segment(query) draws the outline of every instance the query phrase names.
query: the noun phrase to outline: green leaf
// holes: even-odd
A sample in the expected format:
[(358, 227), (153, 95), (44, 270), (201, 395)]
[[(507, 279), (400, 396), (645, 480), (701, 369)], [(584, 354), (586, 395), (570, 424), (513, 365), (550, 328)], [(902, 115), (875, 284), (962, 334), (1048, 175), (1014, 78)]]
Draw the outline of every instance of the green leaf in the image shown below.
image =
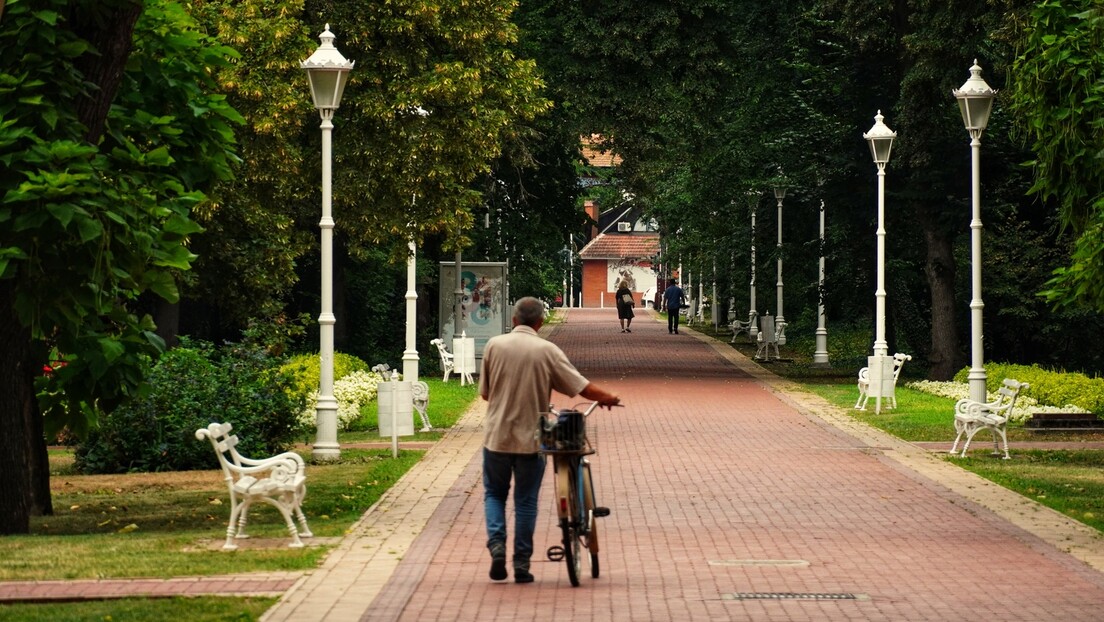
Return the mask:
[(78, 219), (77, 223), (81, 241), (86, 242), (99, 238), (103, 233), (103, 226), (99, 221), (93, 218), (86, 217)]
[(180, 236), (186, 236), (195, 233), (203, 232), (203, 227), (194, 221), (178, 214), (175, 214), (167, 220), (162, 227), (165, 232), (176, 234)]
[(151, 275), (147, 273), (147, 285), (151, 291), (170, 303), (176, 303), (179, 299), (179, 291), (175, 281), (170, 273), (166, 271), (159, 271)]
[(103, 337), (98, 339), (100, 346), (100, 350), (108, 363), (113, 362), (125, 353), (125, 346), (117, 340), (107, 337)]

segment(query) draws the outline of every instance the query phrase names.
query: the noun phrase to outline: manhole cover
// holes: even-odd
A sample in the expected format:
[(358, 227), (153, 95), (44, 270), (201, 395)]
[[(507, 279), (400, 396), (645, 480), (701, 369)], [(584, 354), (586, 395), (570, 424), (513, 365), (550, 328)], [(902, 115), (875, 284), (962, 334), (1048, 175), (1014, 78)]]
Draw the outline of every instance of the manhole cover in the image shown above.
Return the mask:
[(709, 560), (709, 564), (715, 566), (749, 566), (782, 567), (805, 567), (809, 566), (809, 562), (805, 560), (782, 560), (760, 559), (733, 559), (729, 560)]
[(782, 592), (738, 592), (724, 595), (723, 598), (727, 600), (815, 600), (822, 601), (859, 600), (867, 600), (866, 596), (861, 594), (841, 593), (804, 593)]

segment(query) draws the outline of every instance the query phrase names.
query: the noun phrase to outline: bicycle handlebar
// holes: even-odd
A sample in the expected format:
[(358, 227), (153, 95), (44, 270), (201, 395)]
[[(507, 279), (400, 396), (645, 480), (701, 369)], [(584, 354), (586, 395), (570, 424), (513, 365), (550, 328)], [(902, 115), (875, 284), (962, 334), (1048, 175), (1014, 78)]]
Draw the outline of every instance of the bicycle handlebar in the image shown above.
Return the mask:
[[(599, 405), (599, 401), (592, 401), (583, 413), (584, 417), (589, 416)], [(552, 404), (549, 404), (549, 410), (545, 413), (541, 414), (549, 414), (558, 415), (560, 411), (555, 408)], [(580, 402), (571, 408), (578, 410), (578, 406), (582, 405), (585, 402)], [(616, 404), (609, 407), (623, 407), (625, 404)]]

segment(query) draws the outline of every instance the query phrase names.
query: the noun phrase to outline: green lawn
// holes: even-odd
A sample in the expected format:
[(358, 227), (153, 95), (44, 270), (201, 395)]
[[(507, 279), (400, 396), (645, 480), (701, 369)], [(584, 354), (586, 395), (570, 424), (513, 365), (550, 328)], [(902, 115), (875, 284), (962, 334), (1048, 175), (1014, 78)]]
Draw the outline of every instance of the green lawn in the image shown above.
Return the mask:
[(957, 464), (994, 482), (1019, 493), (1100, 531), (1104, 531), (1104, 450), (1080, 450), (1076, 451), (1058, 450), (1019, 450), (1014, 452), (1012, 460), (1002, 460), (980, 455), (956, 460)]
[(132, 598), (64, 603), (0, 605), (0, 618), (7, 622), (81, 622), (142, 621), (156, 620), (201, 622), (248, 621), (259, 619), (262, 614), (277, 601), (273, 598), (255, 598), (207, 597), (185, 598), (178, 597), (165, 599)]
[[(0, 537), (0, 580), (36, 580), (94, 578), (161, 577), (265, 571), (294, 571), (314, 568), (327, 551), (328, 547), (242, 549), (229, 554), (218, 549), (225, 536), (230, 507), (220, 471), (203, 471), (109, 475), (76, 475), (66, 469), (71, 457), (56, 455), (51, 459), (60, 467), (52, 477), (54, 515), (33, 518), (31, 534)], [(362, 450), (345, 448), (338, 463), (308, 466), (308, 491), (303, 508), (315, 537), (340, 537), (379, 497), (425, 453), (405, 450), (394, 460), (389, 450)], [(256, 538), (287, 538), (287, 531), (279, 512), (266, 504), (257, 504), (250, 509), (250, 535)]]

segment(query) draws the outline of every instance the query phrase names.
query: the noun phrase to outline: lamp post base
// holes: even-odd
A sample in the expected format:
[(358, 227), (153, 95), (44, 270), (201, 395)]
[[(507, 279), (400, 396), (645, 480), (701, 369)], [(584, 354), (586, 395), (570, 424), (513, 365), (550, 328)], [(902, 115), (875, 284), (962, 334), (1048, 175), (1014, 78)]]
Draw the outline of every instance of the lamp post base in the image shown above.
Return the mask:
[(418, 380), (419, 370), (419, 356), (417, 350), (405, 350), (402, 357), (403, 365), (403, 381), (414, 381)]
[(866, 396), (875, 398), (875, 414), (880, 414), (883, 400), (887, 401), (887, 406), (895, 405), (895, 384), (893, 376), (893, 358), (883, 354), (877, 354), (868, 357), (869, 383)]
[(340, 459), (340, 447), (337, 437), (337, 401), (331, 396), (319, 396), (319, 405), (316, 412), (317, 432), (316, 440), (312, 447), (312, 459), (317, 462), (334, 462)]
[(815, 339), (816, 345), (816, 349), (813, 356), (811, 367), (816, 368), (826, 368), (831, 367), (829, 360), (829, 355), (826, 348), (827, 340), (827, 330), (823, 327), (817, 329)]

